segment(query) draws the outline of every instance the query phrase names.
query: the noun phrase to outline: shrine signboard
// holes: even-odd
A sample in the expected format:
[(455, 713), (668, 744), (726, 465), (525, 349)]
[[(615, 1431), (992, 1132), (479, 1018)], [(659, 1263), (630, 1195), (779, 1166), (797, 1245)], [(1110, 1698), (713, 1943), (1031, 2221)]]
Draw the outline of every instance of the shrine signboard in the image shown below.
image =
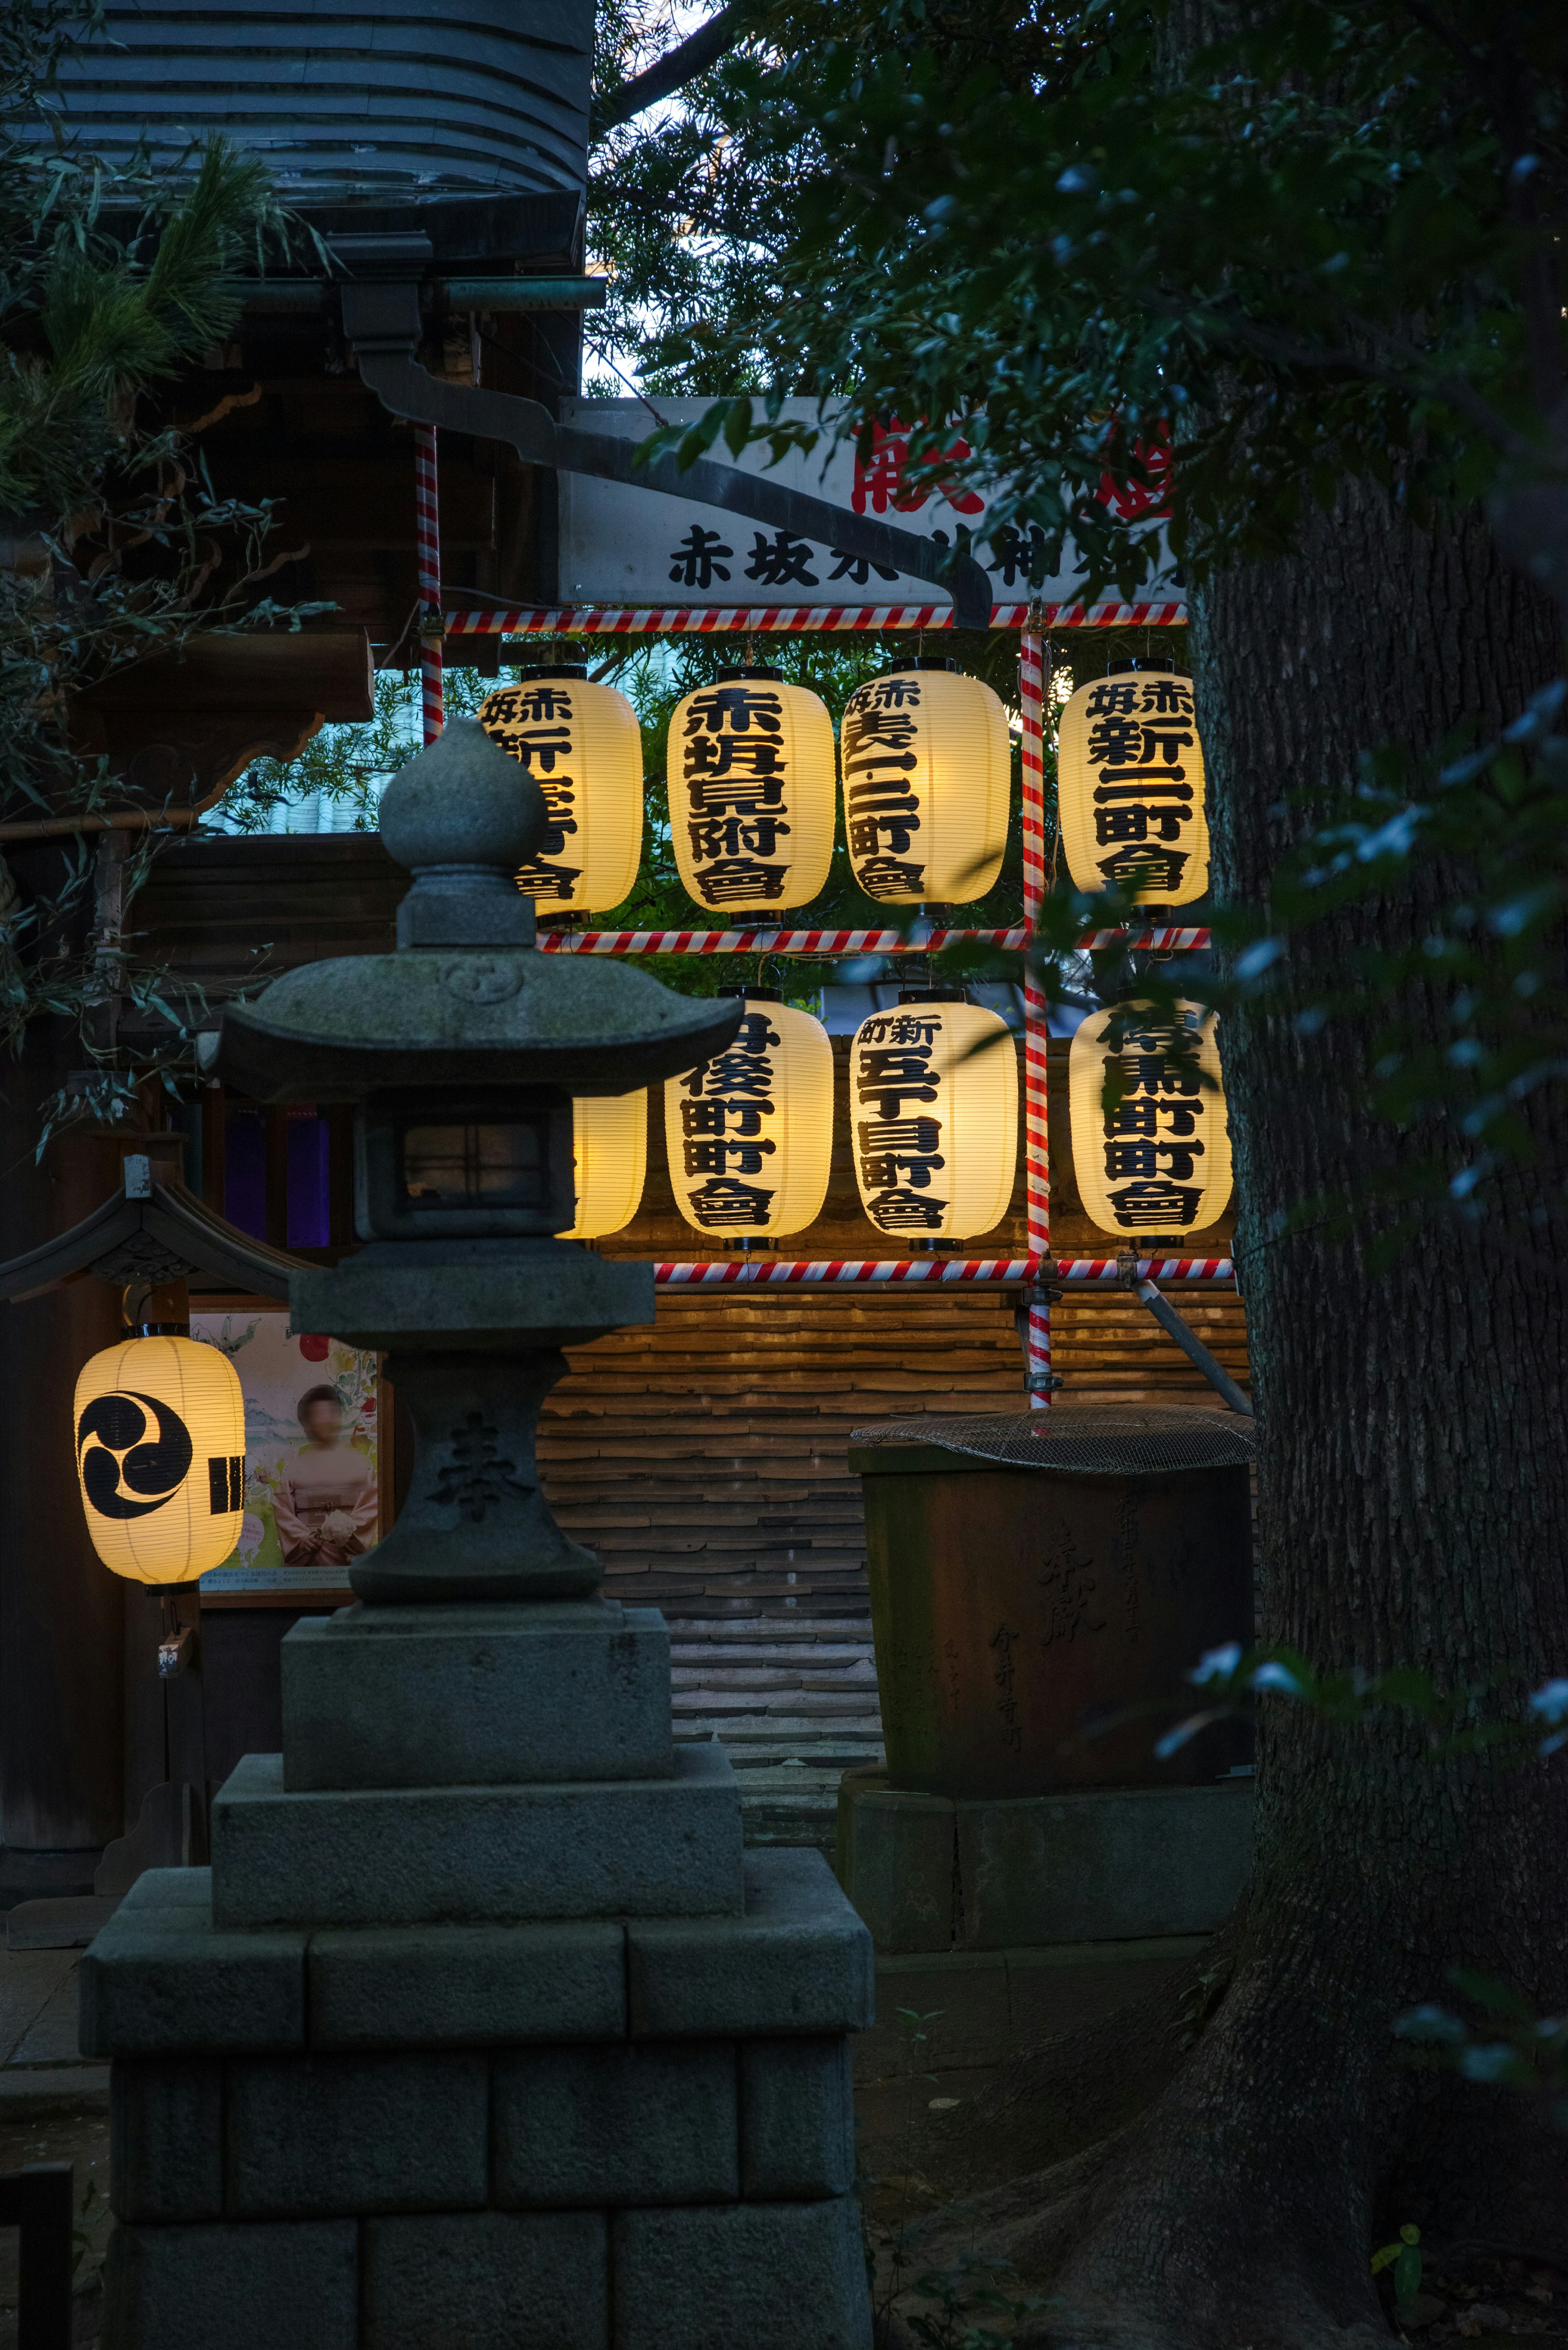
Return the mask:
[[(559, 479), (559, 593), (575, 605), (704, 607), (918, 605), (945, 614), (952, 602), (947, 588), (853, 556), (831, 543), (763, 525), (713, 506), (646, 493), (637, 486), (563, 472)], [(862, 462), (851, 440), (833, 446), (828, 430), (809, 455), (793, 452), (774, 467), (766, 442), (753, 445), (734, 461), (721, 439), (706, 455), (858, 515), (873, 515), (940, 545), (955, 545), (961, 527), (976, 541), (971, 551), (992, 577), (994, 603), (1070, 603), (1083, 596), (1082, 572), (1070, 542), (1060, 569), (1032, 586), (1029, 573), (1042, 534), (1007, 526), (995, 547), (981, 543), (986, 525), (986, 500), (964, 486), (910, 493), (904, 484), (909, 437), (901, 428), (877, 428), (872, 452)], [(563, 424), (640, 442), (661, 423), (695, 424), (712, 402), (659, 398), (649, 404), (639, 399), (562, 401)], [(1131, 530), (1160, 529), (1158, 494), (1107, 478), (1099, 494)], [(816, 424), (816, 402), (800, 398), (784, 403), (784, 417)], [(1149, 592), (1176, 595), (1164, 562)], [(951, 447), (956, 461), (970, 452), (957, 432)]]

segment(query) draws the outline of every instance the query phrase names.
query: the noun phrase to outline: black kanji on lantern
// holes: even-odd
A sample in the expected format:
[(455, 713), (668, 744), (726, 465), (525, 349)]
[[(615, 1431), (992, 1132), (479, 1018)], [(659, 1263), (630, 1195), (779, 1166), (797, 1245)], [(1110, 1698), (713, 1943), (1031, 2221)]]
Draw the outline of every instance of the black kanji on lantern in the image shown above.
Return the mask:
[(1189, 859), (1188, 853), (1147, 844), (1127, 846), (1110, 858), (1096, 861), (1108, 886), (1123, 887), (1132, 892), (1148, 889), (1162, 897), (1173, 897), (1179, 887), (1182, 871)]
[(1108, 1195), (1119, 1225), (1127, 1230), (1158, 1230), (1173, 1225), (1183, 1230), (1195, 1220), (1203, 1194), (1200, 1187), (1184, 1187), (1168, 1179), (1154, 1179), (1130, 1183)]
[(866, 1202), (867, 1215), (882, 1230), (888, 1232), (934, 1231), (941, 1226), (949, 1202), (910, 1190), (896, 1189), (879, 1193)]
[(866, 894), (875, 899), (892, 899), (919, 897), (923, 890), (925, 868), (923, 864), (914, 864), (885, 855), (869, 860), (857, 869), (857, 879)]
[(745, 733), (753, 730), (777, 737), (782, 729), (782, 702), (779, 694), (766, 686), (745, 683), (726, 683), (693, 695), (686, 705), (685, 735), (690, 736), (703, 733)]
[(707, 905), (717, 908), (728, 905), (741, 907), (774, 901), (782, 897), (788, 870), (785, 864), (771, 864), (753, 858), (731, 858), (701, 867), (696, 874), (696, 887)]
[(774, 1191), (745, 1184), (734, 1179), (716, 1177), (687, 1193), (688, 1204), (698, 1223), (705, 1229), (724, 1225), (742, 1225), (759, 1229), (767, 1226)]

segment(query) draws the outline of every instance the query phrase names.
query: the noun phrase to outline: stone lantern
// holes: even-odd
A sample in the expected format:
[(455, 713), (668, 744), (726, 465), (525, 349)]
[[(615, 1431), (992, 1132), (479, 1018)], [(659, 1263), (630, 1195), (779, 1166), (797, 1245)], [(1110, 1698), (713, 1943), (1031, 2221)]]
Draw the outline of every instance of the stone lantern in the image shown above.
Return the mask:
[(392, 1533), (351, 1571), (356, 1605), (296, 1625), (283, 1643), (284, 1753), (245, 1757), (212, 1805), (213, 1868), (146, 1873), (81, 1962), (83, 2052), (112, 2057), (115, 2230), (107, 2272), (106, 2350), (867, 2350), (870, 2324), (852, 2179), (847, 2033), (871, 2021), (870, 1940), (815, 1851), (742, 1852), (738, 1793), (722, 1747), (671, 1743), (668, 1632), (658, 1612), (602, 1598), (598, 1562), (555, 1524), (534, 1464), (536, 1414), (570, 1345), (654, 1315), (651, 1267), (602, 1259), (556, 1235), (572, 1223), (572, 1094), (630, 1092), (691, 1067), (734, 1034), (738, 1005), (683, 999), (616, 962), (540, 956), (512, 876), (537, 846), (545, 815), (537, 788), (472, 723), (457, 723), (396, 777), (381, 806), (386, 846), (416, 877), (400, 912), (398, 953), (305, 966), (224, 1017), (214, 1066), (254, 1097), (355, 1103), (358, 1254), (292, 1275), (294, 1324), (380, 1350), (418, 1432), (412, 1486)]

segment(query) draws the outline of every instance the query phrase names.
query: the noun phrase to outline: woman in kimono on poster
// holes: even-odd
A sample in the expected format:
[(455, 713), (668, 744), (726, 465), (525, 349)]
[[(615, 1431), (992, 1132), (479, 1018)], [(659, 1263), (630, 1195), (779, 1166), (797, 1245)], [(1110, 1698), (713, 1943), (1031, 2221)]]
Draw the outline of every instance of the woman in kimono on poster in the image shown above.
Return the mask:
[(284, 1561), (290, 1565), (345, 1565), (374, 1545), (378, 1509), (377, 1473), (368, 1458), (344, 1440), (344, 1408), (335, 1387), (318, 1384), (300, 1397), (296, 1412), (307, 1440), (283, 1467), (275, 1492), (274, 1513)]

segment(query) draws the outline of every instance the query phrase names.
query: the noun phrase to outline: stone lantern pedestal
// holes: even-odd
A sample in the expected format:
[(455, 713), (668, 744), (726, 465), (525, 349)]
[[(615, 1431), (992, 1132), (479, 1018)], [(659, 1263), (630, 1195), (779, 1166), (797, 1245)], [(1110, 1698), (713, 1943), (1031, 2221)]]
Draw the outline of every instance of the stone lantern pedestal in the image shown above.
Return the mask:
[(81, 1961), (81, 2047), (111, 2060), (113, 2233), (106, 2272), (106, 2350), (869, 2350), (870, 2314), (855, 2200), (848, 2034), (872, 2022), (871, 1939), (815, 1851), (742, 1852), (738, 1790), (722, 1748), (672, 1744), (667, 1630), (659, 1615), (598, 1596), (598, 1563), (555, 1525), (534, 1467), (535, 1419), (569, 1343), (652, 1315), (651, 1270), (609, 1263), (550, 1237), (570, 1222), (570, 1090), (618, 1091), (687, 1068), (734, 1032), (735, 1006), (683, 1003), (639, 973), (582, 971), (534, 954), (510, 879), (543, 823), (537, 791), (474, 727), (457, 725), (391, 785), (381, 815), (389, 849), (416, 870), (395, 956), (308, 967), (226, 1018), (218, 1065), (262, 1099), (309, 1091), (359, 1101), (358, 1255), (292, 1278), (294, 1324), (386, 1350), (420, 1434), (411, 1492), (392, 1534), (351, 1571), (359, 1602), (327, 1620), (301, 1621), (282, 1644), (284, 1752), (246, 1757), (213, 1803), (212, 1868), (144, 1875)]
[(106, 2280), (106, 2350), (865, 2350), (870, 2329), (856, 2203), (847, 2034), (872, 2021), (870, 1939), (815, 1851), (742, 1851), (734, 1774), (721, 1747), (671, 1747), (667, 1633), (658, 1613), (599, 1602), (349, 1610), (297, 1627), (283, 1645), (286, 1753), (246, 1758), (213, 1804), (212, 1870), (149, 1872), (82, 1960), (82, 2047), (111, 2059), (114, 2230)]

